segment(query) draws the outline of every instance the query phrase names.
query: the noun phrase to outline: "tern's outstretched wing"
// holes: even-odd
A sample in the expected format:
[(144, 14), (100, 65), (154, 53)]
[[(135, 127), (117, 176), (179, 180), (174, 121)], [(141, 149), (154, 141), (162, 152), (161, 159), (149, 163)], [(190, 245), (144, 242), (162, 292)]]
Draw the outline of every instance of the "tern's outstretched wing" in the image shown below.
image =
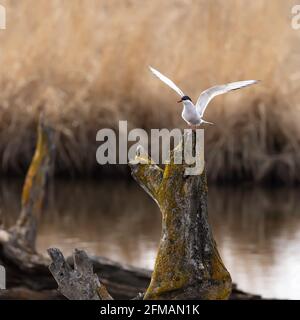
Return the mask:
[(182, 97), (185, 95), (174, 83), (173, 81), (172, 81), (168, 78), (155, 69), (150, 66), (149, 67), (149, 68), (155, 76), (156, 76), (162, 81), (175, 91)]
[(254, 84), (258, 82), (257, 80), (245, 80), (247, 81), (242, 81), (234, 82), (222, 85), (215, 86), (208, 89), (202, 92), (199, 97), (196, 104), (196, 109), (202, 118), (207, 106), (209, 103), (215, 96), (226, 93), (230, 91), (239, 89)]

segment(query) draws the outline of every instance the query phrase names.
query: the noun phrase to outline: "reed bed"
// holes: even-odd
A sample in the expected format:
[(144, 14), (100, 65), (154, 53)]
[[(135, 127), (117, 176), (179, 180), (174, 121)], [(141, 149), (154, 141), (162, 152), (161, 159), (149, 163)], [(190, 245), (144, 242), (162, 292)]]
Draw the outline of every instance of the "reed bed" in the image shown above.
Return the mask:
[[(291, 7), (295, 1), (241, 0), (194, 0), (148, 0), (144, 1), (132, 0), (38, 0), (2, 1), (7, 9), (7, 29), (0, 31), (0, 161), (2, 174), (23, 172), (31, 157), (35, 141), (35, 128), (38, 114), (42, 109), (56, 130), (57, 162), (57, 171), (78, 174), (92, 173), (99, 168), (95, 161), (96, 131), (104, 127), (117, 128), (118, 120), (129, 120), (129, 127), (156, 128), (185, 127), (180, 115), (181, 109), (175, 102), (177, 98), (175, 94), (151, 75), (146, 67), (150, 64), (167, 74), (195, 100), (202, 90), (212, 85), (244, 79), (262, 79), (259, 85), (216, 98), (207, 110), (206, 119), (216, 124), (205, 129), (206, 149), (206, 160), (209, 178), (213, 181), (234, 181), (239, 179), (259, 182), (264, 181), (275, 181), (292, 183), (300, 181), (300, 143), (299, 114), (300, 55), (299, 42), (300, 32), (291, 28)], [(124, 171), (124, 167), (117, 167), (116, 171)]]

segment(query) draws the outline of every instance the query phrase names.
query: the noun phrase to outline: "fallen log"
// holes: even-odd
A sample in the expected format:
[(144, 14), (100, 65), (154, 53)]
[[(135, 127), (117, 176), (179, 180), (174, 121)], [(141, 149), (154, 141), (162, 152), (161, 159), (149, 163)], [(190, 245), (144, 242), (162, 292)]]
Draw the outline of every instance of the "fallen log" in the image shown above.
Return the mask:
[[(90, 261), (92, 261), (94, 271), (99, 277), (111, 295), (116, 299), (132, 299), (145, 291), (150, 282), (152, 270), (138, 268), (118, 263), (102, 257), (89, 256)], [(30, 268), (28, 269), (19, 270), (14, 266), (14, 273), (9, 275), (7, 284), (8, 290), (0, 290), (0, 299), (39, 299), (43, 300), (56, 299), (66, 299), (63, 295), (57, 291), (57, 285), (48, 268), (51, 259), (46, 259), (47, 261), (39, 270)], [(234, 283), (230, 299), (236, 300), (257, 299), (261, 299), (261, 296), (247, 293), (240, 291)], [(73, 267), (73, 258), (69, 257), (65, 260)], [(19, 273), (18, 279), (10, 279), (15, 276), (17, 269)]]

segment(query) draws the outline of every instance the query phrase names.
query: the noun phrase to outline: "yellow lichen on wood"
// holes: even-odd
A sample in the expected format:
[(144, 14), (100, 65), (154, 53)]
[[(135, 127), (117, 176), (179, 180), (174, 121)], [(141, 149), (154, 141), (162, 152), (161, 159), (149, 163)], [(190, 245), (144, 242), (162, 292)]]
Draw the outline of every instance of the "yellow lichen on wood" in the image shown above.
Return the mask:
[(98, 294), (100, 299), (103, 300), (113, 300), (113, 299), (109, 293), (108, 292), (105, 286), (101, 284), (97, 289), (97, 294)]
[(132, 169), (132, 175), (137, 178), (139, 183), (150, 196), (155, 200), (156, 200), (157, 195), (162, 179), (163, 174), (163, 170), (155, 164), (154, 164), (150, 158), (146, 158), (141, 156), (136, 156), (135, 161), (139, 164), (130, 164)]
[(22, 192), (21, 206), (21, 212), (15, 228), (18, 230), (19, 234), (23, 234), (24, 240), (29, 248), (34, 249), (35, 243), (37, 219), (42, 209), (44, 201), (46, 184), (48, 176), (49, 176), (53, 160), (53, 133), (52, 129), (46, 126), (43, 121), (42, 117), (41, 117), (38, 124), (36, 149), (25, 179)]
[(162, 234), (156, 259), (155, 265), (150, 284), (145, 294), (145, 299), (228, 299), (231, 289), (231, 278), (222, 261), (217, 250), (208, 221), (207, 212), (207, 186), (205, 169), (201, 175), (189, 176), (184, 175), (187, 164), (174, 164), (174, 152), (183, 152), (183, 144), (176, 147), (171, 154), (171, 162), (166, 164), (164, 170), (149, 163), (132, 165), (132, 174), (142, 187), (149, 192), (161, 209), (162, 215)]
[(22, 206), (27, 205), (30, 199), (30, 195), (32, 191), (32, 186), (36, 183), (35, 187), (40, 188), (43, 184), (45, 177), (42, 171), (42, 165), (46, 158), (49, 154), (49, 145), (48, 140), (49, 138), (46, 133), (43, 129), (41, 123), (39, 123), (38, 128), (38, 136), (36, 149), (33, 158), (26, 176), (22, 192)]

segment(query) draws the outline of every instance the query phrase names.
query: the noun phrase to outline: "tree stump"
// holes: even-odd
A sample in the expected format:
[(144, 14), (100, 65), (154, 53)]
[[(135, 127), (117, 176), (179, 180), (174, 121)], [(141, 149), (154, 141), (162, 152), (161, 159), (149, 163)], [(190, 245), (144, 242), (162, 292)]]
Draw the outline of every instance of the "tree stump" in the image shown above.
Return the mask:
[[(153, 163), (147, 155), (137, 155), (134, 161), (131, 165), (132, 175), (141, 186), (154, 200), (158, 205), (162, 214), (162, 233), (154, 269), (149, 286), (143, 299), (226, 299), (230, 296), (232, 284), (230, 275), (223, 263), (217, 249), (208, 220), (207, 205), (207, 183), (205, 169), (197, 175), (185, 175), (185, 169), (191, 165), (185, 163), (176, 165), (174, 160), (178, 154), (184, 152), (184, 139), (170, 154), (170, 161), (163, 169)], [(194, 131), (188, 130), (183, 138), (191, 139), (195, 150), (196, 135)]]

